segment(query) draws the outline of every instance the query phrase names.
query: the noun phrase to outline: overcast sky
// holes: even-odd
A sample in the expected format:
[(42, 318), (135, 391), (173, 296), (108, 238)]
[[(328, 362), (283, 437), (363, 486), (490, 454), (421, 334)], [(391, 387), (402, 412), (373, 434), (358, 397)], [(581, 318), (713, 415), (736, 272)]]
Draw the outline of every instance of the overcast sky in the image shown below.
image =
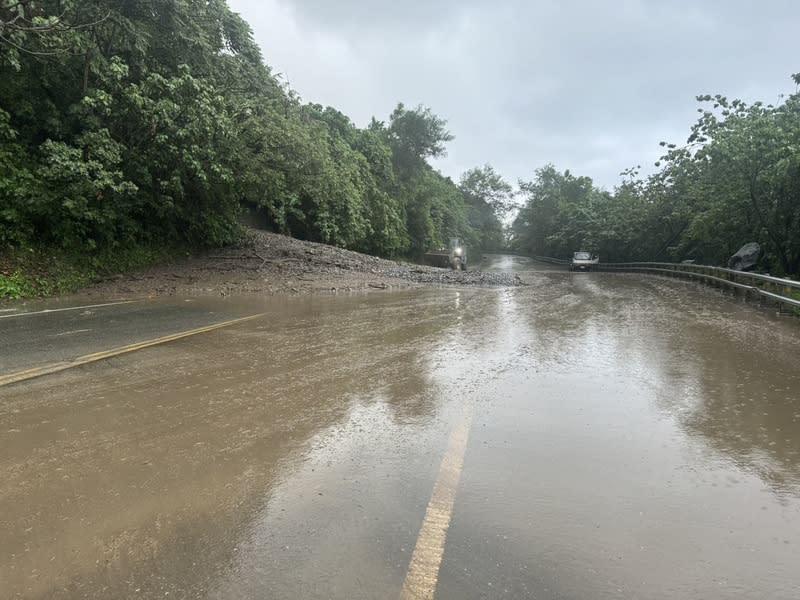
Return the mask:
[(229, 0), (230, 7), (250, 23), (267, 63), (307, 101), (336, 107), (362, 128), (373, 116), (385, 121), (399, 100), (408, 106), (425, 105), (446, 120), (455, 139), (448, 144), (448, 156), (435, 165), (456, 181), (465, 170), (490, 162), (509, 182), (532, 179), (536, 169), (548, 163), (594, 179), (596, 184), (611, 190), (620, 181), (620, 171), (640, 163), (647, 172), (660, 154), (659, 141), (684, 142), (697, 115), (695, 95), (707, 93), (777, 104), (780, 95), (796, 91), (790, 75), (800, 70), (800, 0), (404, 0)]

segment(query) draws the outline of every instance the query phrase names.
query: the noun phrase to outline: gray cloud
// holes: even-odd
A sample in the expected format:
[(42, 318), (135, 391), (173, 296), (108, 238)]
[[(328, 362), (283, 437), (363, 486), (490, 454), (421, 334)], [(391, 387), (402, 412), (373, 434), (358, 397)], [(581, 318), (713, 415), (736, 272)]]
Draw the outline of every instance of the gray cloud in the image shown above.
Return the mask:
[(800, 5), (793, 0), (781, 0), (757, 4), (743, 0), (718, 1), (594, 0), (553, 1), (407, 0), (401, 3), (311, 0), (230, 0), (229, 4), (251, 24), (268, 64), (285, 76), (304, 99), (337, 107), (363, 126), (373, 116), (385, 119), (398, 100), (410, 105), (422, 103), (447, 120), (456, 139), (449, 144), (449, 155), (436, 165), (455, 179), (467, 168), (490, 162), (509, 180), (530, 179), (535, 169), (549, 162), (587, 176), (609, 189), (619, 181), (618, 172), (634, 164), (651, 165), (660, 153), (659, 140), (683, 141), (696, 117), (694, 96), (703, 93), (720, 93), (749, 100), (777, 101), (779, 94), (794, 91), (789, 75), (800, 70), (796, 38)]
[(356, 35), (360, 38), (376, 35), (385, 35), (391, 32), (402, 34), (412, 32), (416, 35), (429, 31), (439, 30), (458, 18), (459, 14), (468, 11), (473, 7), (480, 4), (479, 0), (448, 0), (399, 2), (391, 0), (374, 0), (367, 2), (360, 0), (344, 0), (333, 2), (326, 0), (289, 0), (282, 3), (290, 7), (294, 17), (308, 27), (333, 31), (339, 34)]

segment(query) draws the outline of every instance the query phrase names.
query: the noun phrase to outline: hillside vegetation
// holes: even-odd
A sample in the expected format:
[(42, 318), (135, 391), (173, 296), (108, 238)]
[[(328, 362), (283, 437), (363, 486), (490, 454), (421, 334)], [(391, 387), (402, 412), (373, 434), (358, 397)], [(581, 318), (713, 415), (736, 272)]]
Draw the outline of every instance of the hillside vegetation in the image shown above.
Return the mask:
[[(660, 142), (666, 153), (656, 165), (659, 171), (643, 179), (635, 168), (627, 171), (613, 192), (597, 189), (590, 178), (559, 171), (550, 165), (536, 171), (533, 181), (519, 183), (526, 202), (513, 223), (513, 247), (519, 252), (567, 258), (574, 250), (585, 249), (597, 252), (607, 261), (667, 261), (694, 260), (700, 264), (723, 265), (745, 242), (758, 241), (764, 251), (758, 268), (778, 275), (800, 275), (800, 94), (795, 93), (779, 105), (749, 104), (719, 96), (698, 96), (700, 116), (682, 145)], [(792, 78), (800, 86), (800, 73)]]
[(374, 119), (363, 130), (335, 108), (305, 103), (265, 64), (248, 25), (221, 0), (104, 0), (64, 1), (0, 1), (0, 248), (6, 288), (30, 255), (68, 257), (101, 271), (110, 262), (136, 265), (162, 253), (157, 249), (220, 246), (238, 242), (242, 206), (259, 209), (273, 231), (382, 256), (417, 257), (429, 247), (445, 244), (450, 237), (459, 237), (476, 251), (499, 248), (503, 241), (500, 219), (512, 188), (488, 166), (473, 169), (457, 184), (428, 165), (428, 159), (442, 155), (451, 136), (444, 121), (422, 105), (410, 109), (399, 103), (384, 122)]

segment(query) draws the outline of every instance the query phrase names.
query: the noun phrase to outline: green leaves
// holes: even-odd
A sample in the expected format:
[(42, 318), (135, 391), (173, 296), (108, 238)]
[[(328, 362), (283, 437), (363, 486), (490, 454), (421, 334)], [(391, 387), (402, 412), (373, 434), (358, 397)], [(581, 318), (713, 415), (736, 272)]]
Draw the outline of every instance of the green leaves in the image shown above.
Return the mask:
[(34, 287), (21, 271), (16, 271), (7, 275), (0, 273), (0, 300), (5, 299), (14, 300), (33, 295)]
[(520, 189), (526, 196), (526, 202), (512, 225), (513, 240), (512, 245), (517, 251), (557, 257), (570, 255), (574, 251), (583, 249), (591, 251), (597, 250), (596, 206), (603, 197), (603, 193), (595, 188), (590, 178), (573, 176), (568, 170), (561, 174), (551, 164), (536, 171), (536, 178), (529, 182), (520, 182)]
[(468, 208), (467, 218), (471, 229), (475, 232), (477, 239), (477, 246), (486, 250), (497, 250), (502, 249), (505, 243), (505, 239), (502, 221), (514, 207), (514, 192), (512, 186), (505, 181), (489, 164), (471, 169), (462, 175), (459, 185), (459, 189), (463, 196)]
[(190, 2), (183, 0), (124, 2), (105, 0), (26, 0), (15, 2), (0, 0), (0, 79), (0, 245), (18, 247), (26, 243), (107, 251), (152, 242), (224, 245), (237, 239), (241, 204), (261, 207), (271, 228), (302, 237), (384, 255), (416, 254), (456, 236), (476, 247), (502, 244), (501, 218), (510, 206), (510, 187), (488, 166), (469, 174), (460, 187), (434, 170), (426, 161), (443, 154), (451, 137), (444, 120), (422, 106), (410, 110), (399, 104), (385, 123), (375, 120), (363, 130), (335, 108), (301, 104), (299, 97), (264, 65), (248, 25), (221, 0)]
[(775, 260), (769, 267), (772, 272), (797, 273), (800, 268), (800, 217), (797, 198), (800, 185), (800, 113), (796, 94), (779, 107), (767, 106), (760, 102), (748, 105), (740, 100), (730, 100), (721, 96), (702, 96), (697, 99), (704, 103), (713, 102), (712, 110), (703, 110), (703, 115), (693, 127), (688, 141), (697, 147), (693, 153), (673, 152), (664, 157), (666, 161), (664, 172), (669, 173), (672, 184), (683, 188), (683, 196), (692, 206), (688, 229), (677, 247), (703, 261), (721, 264), (740, 246), (749, 241), (759, 241)]
[(398, 103), (390, 118), (390, 124), (387, 131), (389, 141), (392, 147), (397, 167), (403, 171), (413, 171), (422, 167), (428, 158), (436, 158), (445, 154), (445, 143), (455, 138), (446, 129), (446, 121), (433, 114), (431, 110), (421, 105), (412, 110), (407, 110), (402, 103)]

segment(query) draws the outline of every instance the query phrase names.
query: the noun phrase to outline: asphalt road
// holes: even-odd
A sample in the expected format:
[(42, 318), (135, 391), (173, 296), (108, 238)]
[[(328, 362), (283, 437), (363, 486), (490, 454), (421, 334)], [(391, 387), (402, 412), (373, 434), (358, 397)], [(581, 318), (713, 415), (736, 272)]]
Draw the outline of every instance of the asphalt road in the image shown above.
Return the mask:
[(492, 268), (523, 271), (534, 285), (513, 289), (437, 289), (344, 297), (146, 300), (142, 302), (0, 318), (0, 376), (253, 315), (260, 317), (0, 388), (0, 598), (545, 598), (797, 598), (800, 594), (800, 428), (799, 325), (689, 283), (624, 275), (535, 269), (520, 259), (493, 256)]
[(104, 302), (71, 301), (42, 301), (15, 309), (7, 309), (0, 314), (0, 334), (4, 343), (0, 355), (0, 375), (61, 361), (72, 360), (90, 353), (107, 350), (210, 325), (223, 321), (247, 316), (247, 308), (203, 297), (182, 299), (139, 299)]

